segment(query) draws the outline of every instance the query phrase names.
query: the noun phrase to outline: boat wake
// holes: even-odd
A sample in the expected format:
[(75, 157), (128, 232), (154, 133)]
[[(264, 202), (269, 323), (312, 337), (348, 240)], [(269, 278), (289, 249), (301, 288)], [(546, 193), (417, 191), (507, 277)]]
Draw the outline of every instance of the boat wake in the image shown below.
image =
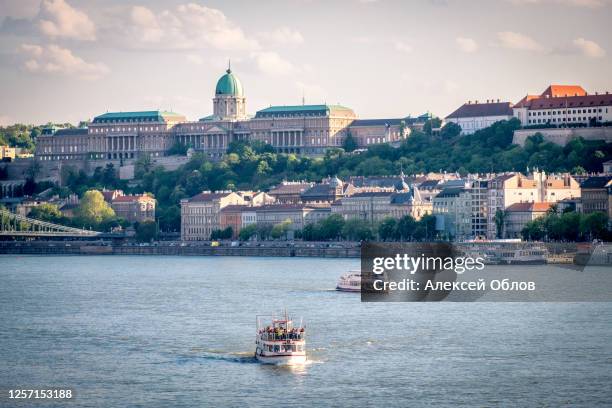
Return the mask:
[(258, 363), (254, 356), (253, 352), (230, 352), (218, 350), (202, 350), (192, 349), (193, 354), (179, 356), (178, 359), (179, 363), (185, 363), (203, 360), (208, 361), (218, 361), (245, 364)]

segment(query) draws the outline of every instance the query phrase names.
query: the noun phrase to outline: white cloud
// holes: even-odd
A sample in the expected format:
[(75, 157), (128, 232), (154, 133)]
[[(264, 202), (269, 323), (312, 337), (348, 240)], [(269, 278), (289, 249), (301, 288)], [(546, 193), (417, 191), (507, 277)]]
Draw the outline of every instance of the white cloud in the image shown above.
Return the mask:
[(284, 59), (278, 54), (275, 52), (268, 51), (264, 52), (256, 52), (251, 55), (260, 71), (269, 75), (286, 75), (297, 72), (297, 68), (290, 62)]
[(396, 50), (402, 52), (407, 53), (411, 53), (413, 50), (412, 46), (408, 44), (398, 40), (397, 40), (395, 41), (394, 42), (394, 46)]
[(477, 51), (478, 49), (478, 45), (476, 41), (470, 38), (461, 37), (457, 37), (456, 39), (456, 43), (459, 49), (464, 52), (468, 53), (472, 53)]
[(292, 29), (288, 27), (281, 27), (269, 32), (264, 32), (260, 33), (260, 37), (265, 41), (275, 44), (282, 45), (298, 45), (303, 43), (304, 39), (302, 35), (299, 31)]
[(578, 38), (573, 41), (573, 45), (577, 48), (577, 50), (587, 57), (596, 58), (600, 58), (605, 56), (606, 54), (605, 50), (598, 44), (596, 42), (582, 38)]
[(192, 49), (211, 48), (223, 50), (259, 50), (259, 43), (254, 39), (247, 37), (239, 26), (230, 21), (220, 10), (203, 6), (193, 3), (179, 5), (175, 10), (167, 10), (157, 13), (144, 6), (133, 6), (129, 14), (129, 22), (121, 21), (119, 29), (120, 37), (116, 39), (122, 43), (128, 43), (132, 46), (139, 47), (161, 49)]
[(30, 72), (37, 73), (58, 74), (76, 77), (82, 79), (97, 79), (105, 75), (110, 71), (107, 66), (101, 63), (90, 63), (73, 54), (71, 50), (57, 46), (53, 44), (44, 46), (29, 44), (22, 44), (20, 50), (25, 56), (24, 68)]
[(42, 33), (52, 38), (62, 37), (67, 38), (90, 41), (96, 38), (95, 31), (96, 33), (95, 25), (85, 13), (72, 7), (63, 0), (43, 0), (41, 4), (39, 27)]
[(503, 47), (512, 49), (532, 51), (540, 51), (544, 49), (540, 44), (530, 37), (520, 33), (507, 31), (505, 32), (498, 32), (497, 35), (498, 39)]

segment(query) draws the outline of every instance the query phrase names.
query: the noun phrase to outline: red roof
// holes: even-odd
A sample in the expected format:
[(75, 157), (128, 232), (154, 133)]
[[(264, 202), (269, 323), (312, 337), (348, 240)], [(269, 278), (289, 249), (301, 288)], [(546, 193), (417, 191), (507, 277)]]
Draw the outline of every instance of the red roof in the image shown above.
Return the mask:
[(540, 97), (539, 95), (529, 95), (529, 94), (524, 97), (512, 107), (517, 108), (518, 108), (526, 106), (528, 102), (534, 99), (536, 99)]
[(587, 92), (579, 85), (551, 85), (539, 96), (544, 97), (555, 97), (578, 96), (586, 96)]
[(451, 118), (480, 117), (483, 116), (513, 116), (512, 105), (510, 102), (496, 102), (494, 103), (468, 103), (464, 104), (452, 113), (445, 117), (446, 119)]
[(583, 108), (604, 106), (608, 106), (612, 105), (612, 94), (607, 93), (603, 94), (597, 94), (582, 96), (560, 97), (541, 97), (524, 102), (522, 105), (516, 107), (526, 107), (530, 109), (572, 108)]
[(549, 210), (553, 203), (547, 202), (533, 202), (531, 203), (516, 203), (509, 206), (505, 211), (514, 212), (545, 212)]

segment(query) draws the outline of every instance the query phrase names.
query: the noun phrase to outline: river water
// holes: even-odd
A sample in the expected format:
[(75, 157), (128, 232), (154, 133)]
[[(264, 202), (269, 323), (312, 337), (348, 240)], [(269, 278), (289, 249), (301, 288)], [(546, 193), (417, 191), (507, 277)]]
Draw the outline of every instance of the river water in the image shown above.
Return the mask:
[[(231, 257), (31, 256), (0, 256), (0, 388), (68, 387), (75, 390), (75, 399), (56, 406), (103, 407), (252, 407), (265, 406), (430, 407), (461, 406), (582, 407), (609, 406), (612, 398), (612, 303), (504, 303), (482, 302), (458, 303), (360, 303), (360, 295), (333, 291), (338, 275), (360, 266), (358, 259), (235, 258)], [(307, 330), (307, 351), (310, 362), (301, 369), (261, 365), (253, 360), (256, 315), (282, 312), (286, 309), (295, 317), (303, 317)], [(18, 404), (2, 398), (1, 406), (43, 406), (32, 401)]]

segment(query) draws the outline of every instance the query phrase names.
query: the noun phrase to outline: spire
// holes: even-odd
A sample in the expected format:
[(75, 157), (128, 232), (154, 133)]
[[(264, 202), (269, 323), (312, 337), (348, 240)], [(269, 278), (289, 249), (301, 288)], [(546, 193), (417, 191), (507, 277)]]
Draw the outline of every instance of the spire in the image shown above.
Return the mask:
[(228, 59), (228, 69), (226, 71), (229, 75), (231, 72), (231, 59)]

